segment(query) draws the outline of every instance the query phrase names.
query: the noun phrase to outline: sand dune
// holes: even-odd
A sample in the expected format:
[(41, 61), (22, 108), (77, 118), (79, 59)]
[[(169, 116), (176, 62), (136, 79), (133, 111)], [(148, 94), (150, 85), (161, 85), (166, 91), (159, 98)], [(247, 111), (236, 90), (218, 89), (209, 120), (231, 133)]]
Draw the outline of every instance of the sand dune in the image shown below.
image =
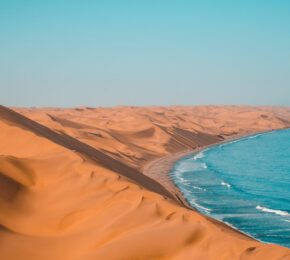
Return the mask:
[(91, 259), (290, 259), (289, 249), (274, 245), (266, 245), (256, 241), (220, 223), (189, 209), (177, 198), (174, 190), (167, 189), (159, 182), (142, 174), (144, 167), (154, 160), (174, 153), (188, 150), (216, 143), (237, 135), (290, 127), (290, 113), (288, 108), (270, 108), (241, 106), (163, 107), (146, 107), (86, 108), (64, 109), (50, 108), (32, 109), (14, 108), (15, 112), (1, 105), (0, 110), (0, 242), (0, 259), (58, 260)]

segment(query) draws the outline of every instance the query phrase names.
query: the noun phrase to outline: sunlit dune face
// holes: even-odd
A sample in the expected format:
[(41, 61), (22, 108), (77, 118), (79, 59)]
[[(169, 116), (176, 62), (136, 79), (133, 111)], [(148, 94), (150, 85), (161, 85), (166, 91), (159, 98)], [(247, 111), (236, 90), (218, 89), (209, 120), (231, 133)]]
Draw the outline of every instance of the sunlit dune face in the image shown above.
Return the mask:
[(178, 152), (216, 143), (236, 134), (244, 134), (288, 127), (289, 113), (281, 109), (268, 109), (248, 107), (150, 107), (146, 108), (118, 107), (111, 109), (81, 107), (74, 109), (15, 109), (19, 112), (45, 127), (43, 128), (30, 122), (17, 120), (17, 116), (1, 108), (0, 119), (0, 241), (0, 259), (27, 260), (119, 259), (276, 259), (280, 257), (287, 259), (288, 249), (273, 245), (265, 245), (229, 228), (222, 224), (185, 207), (175, 196), (173, 192), (167, 190), (158, 182), (144, 178), (141, 172), (148, 163), (158, 158)]

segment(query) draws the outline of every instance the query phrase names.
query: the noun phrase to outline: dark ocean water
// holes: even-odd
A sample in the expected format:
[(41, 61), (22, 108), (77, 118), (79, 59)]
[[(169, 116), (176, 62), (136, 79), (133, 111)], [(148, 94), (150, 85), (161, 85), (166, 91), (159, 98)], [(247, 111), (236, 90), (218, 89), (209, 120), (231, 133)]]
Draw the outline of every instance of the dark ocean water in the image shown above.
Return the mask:
[(174, 181), (189, 202), (201, 212), (216, 219), (223, 221), (259, 240), (268, 243), (275, 243), (283, 246), (290, 247), (290, 129), (286, 129), (252, 136), (212, 147), (206, 150), (184, 158), (176, 163), (171, 175)]

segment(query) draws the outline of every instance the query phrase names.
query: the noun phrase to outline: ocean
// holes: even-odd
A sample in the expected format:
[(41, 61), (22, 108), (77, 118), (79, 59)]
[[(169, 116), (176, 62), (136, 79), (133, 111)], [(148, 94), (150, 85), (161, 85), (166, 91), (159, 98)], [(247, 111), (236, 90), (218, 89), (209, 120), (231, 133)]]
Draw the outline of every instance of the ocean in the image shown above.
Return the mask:
[(279, 244), (290, 248), (290, 129), (259, 134), (217, 145), (182, 159), (176, 163), (173, 170), (170, 174), (174, 182), (180, 189), (190, 204), (204, 214), (224, 222), (262, 242)]

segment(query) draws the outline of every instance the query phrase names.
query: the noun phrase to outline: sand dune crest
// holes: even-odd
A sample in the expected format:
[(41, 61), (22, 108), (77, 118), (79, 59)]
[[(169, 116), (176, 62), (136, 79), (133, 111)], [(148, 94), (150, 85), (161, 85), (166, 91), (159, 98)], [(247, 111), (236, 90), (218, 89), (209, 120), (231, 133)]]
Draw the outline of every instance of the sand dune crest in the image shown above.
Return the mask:
[(22, 114), (0, 106), (0, 225), (0, 258), (12, 260), (34, 260), (127, 259), (283, 259), (289, 258), (289, 249), (274, 245), (265, 245), (246, 236), (219, 222), (188, 209), (178, 199), (174, 189), (164, 187), (161, 180), (149, 178), (141, 172), (146, 164), (154, 160), (170, 154), (218, 142), (236, 133), (244, 134), (266, 130), (284, 128), (288, 126), (287, 111), (279, 109), (276, 117), (275, 110), (247, 107), (150, 107), (146, 108), (118, 107), (113, 109), (99, 108), (56, 109), (52, 108), (38, 109), (15, 109)]

